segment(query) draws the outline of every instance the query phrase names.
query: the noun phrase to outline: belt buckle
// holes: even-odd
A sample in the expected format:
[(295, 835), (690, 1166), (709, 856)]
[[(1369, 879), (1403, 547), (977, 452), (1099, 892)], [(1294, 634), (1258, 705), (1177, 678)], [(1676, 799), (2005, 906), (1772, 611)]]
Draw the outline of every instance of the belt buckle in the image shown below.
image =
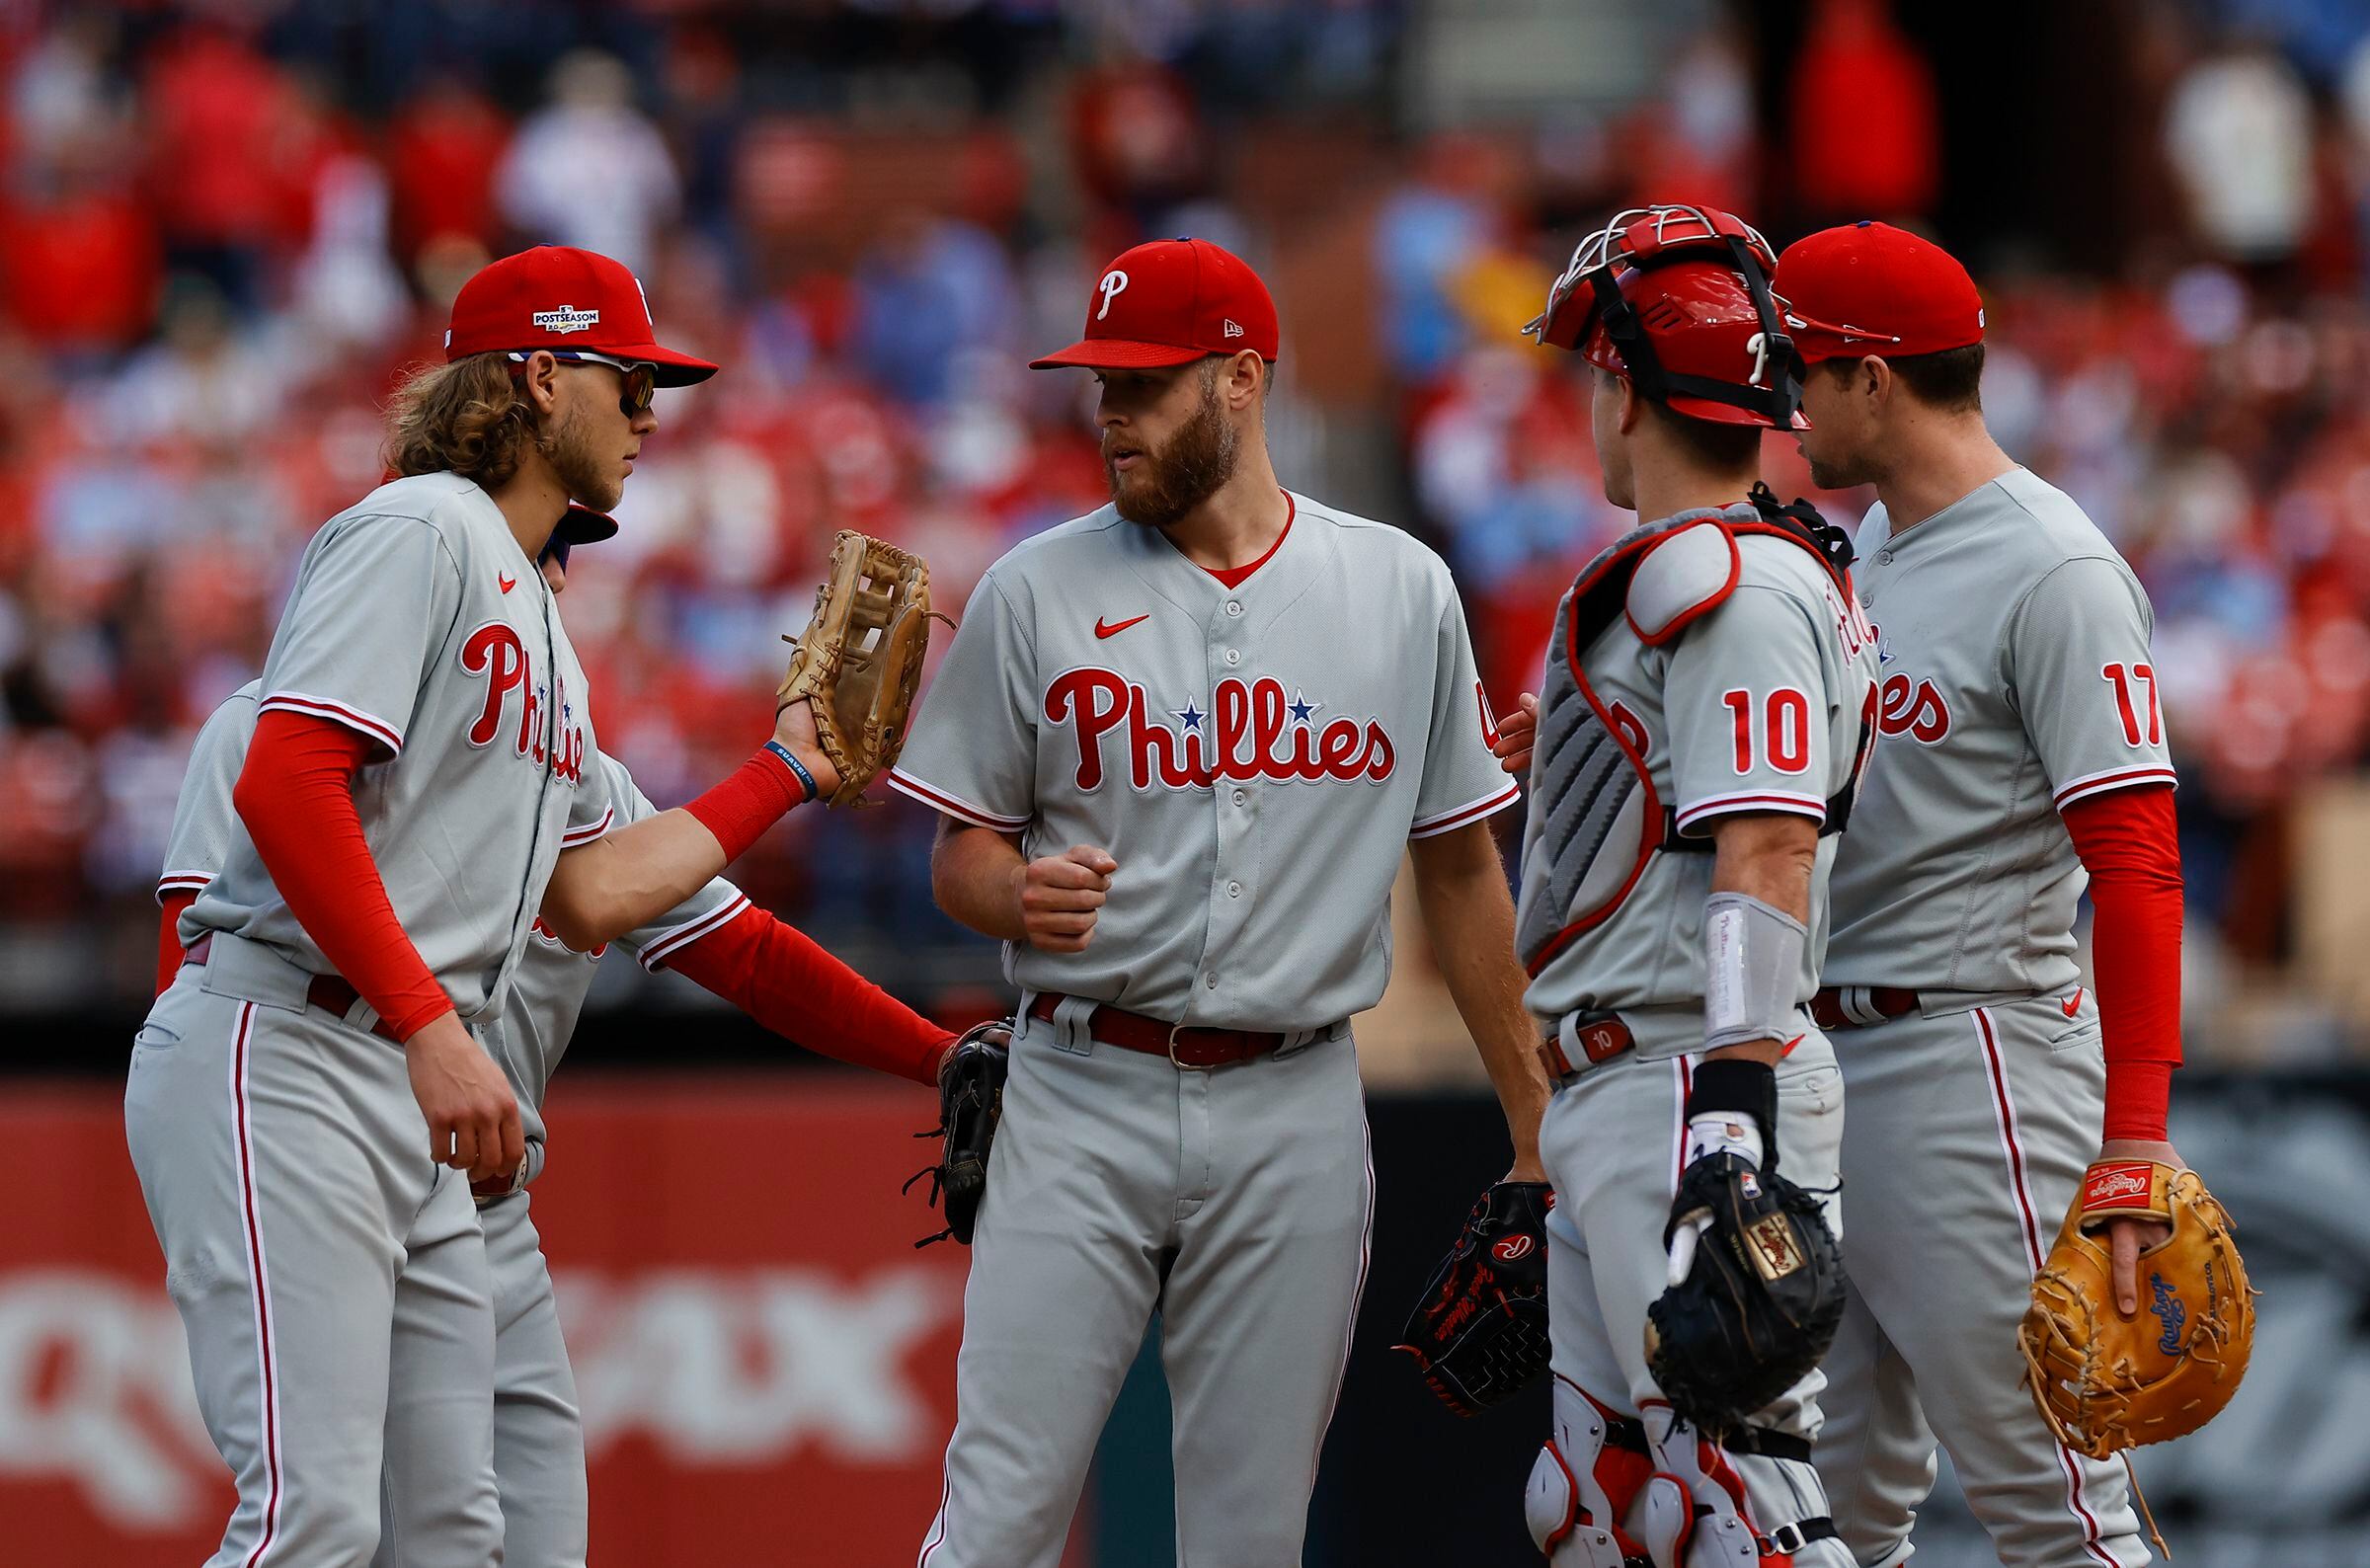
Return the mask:
[(1776, 1553), (1789, 1555), (1798, 1551), (1809, 1542), (1798, 1522), (1789, 1522), (1771, 1530), (1767, 1536), (1771, 1546)]
[(1179, 1035), (1187, 1029), (1188, 1025), (1181, 1021), (1169, 1026), (1166, 1045), (1166, 1055), (1172, 1063), (1179, 1071), (1211, 1071), (1213, 1064), (1185, 1062), (1177, 1057), (1177, 1044)]

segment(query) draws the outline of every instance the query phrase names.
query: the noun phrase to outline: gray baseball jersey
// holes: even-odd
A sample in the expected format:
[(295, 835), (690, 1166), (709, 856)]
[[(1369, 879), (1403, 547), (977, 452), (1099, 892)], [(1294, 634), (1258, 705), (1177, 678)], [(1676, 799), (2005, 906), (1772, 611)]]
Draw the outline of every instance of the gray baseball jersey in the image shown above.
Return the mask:
[[(587, 1529), (583, 1439), (572, 1378), (546, 1268), (523, 1194), (489, 1208), (484, 1217), (486, 1267), (495, 1322), (491, 1392), (494, 1412), (493, 1463), (501, 1504), (507, 1560), (536, 1568), (563, 1568), (584, 1562)], [(498, 1023), (480, 1024), (479, 1034), (512, 1080), (530, 1151), (522, 1179), (540, 1173), (545, 1137), (541, 1108), (550, 1078), (569, 1043), (602, 952), (583, 955), (567, 947), (537, 918)], [(159, 894), (203, 891), (246, 835), (231, 797), (255, 727), (261, 683), (252, 681), (223, 702), (199, 731), (177, 804)], [(750, 906), (739, 890), (720, 877), (670, 913), (619, 940), (649, 968)], [(588, 770), (598, 769), (620, 825), (656, 814), (621, 763), (596, 750)], [(395, 1563), (394, 1543), (412, 1537), (403, 1510), (420, 1499), (393, 1495), (377, 1561)], [(397, 1456), (398, 1469), (418, 1457)]]
[(1108, 850), (1120, 867), (1086, 952), (1061, 955), (1008, 943), (1006, 975), (1025, 989), (1083, 995), (1175, 1022), (1271, 1030), (1325, 1027), (1375, 1005), (1388, 974), (1387, 899), (1406, 841), (1475, 822), (1518, 798), (1488, 749), (1489, 717), (1462, 613), (1445, 564), (1406, 533), (1292, 496), (1293, 518), (1274, 556), (1235, 591), (1110, 507), (1053, 529), (1006, 554), (983, 580), (921, 707), (892, 784), (957, 820), (1017, 834), (1031, 857), (1085, 843)]
[(250, 680), (221, 702), (198, 730), (176, 804), (157, 891), (160, 903), (172, 893), (200, 894), (228, 862), (233, 844), (247, 836), (231, 798), (257, 722), (262, 682)]
[[(520, 954), (560, 849), (597, 838), (612, 819), (601, 778), (584, 767), (595, 746), (585, 679), (548, 588), (484, 489), (449, 473), (393, 480), (324, 525), (308, 546), (265, 666), (259, 713), (284, 711), (333, 720), (369, 738), (384, 755), (358, 774), (354, 793), (365, 839), (404, 930), (465, 1020), (493, 1014)], [(333, 968), (278, 895), (253, 846), (243, 838), (182, 921), (185, 940), (214, 929), (272, 945), (300, 967), (321, 974)]]
[[(1608, 1474), (1599, 1410), (1641, 1418), (1656, 1468), (1690, 1476), (1696, 1435), (1670, 1419), (1643, 1353), (1647, 1309), (1665, 1286), (1664, 1228), (1685, 1157), (1689, 1073), (1704, 1040), (1704, 908), (1715, 857), (1656, 835), (1707, 838), (1723, 815), (1789, 813), (1821, 822), (1851, 796), (1869, 717), (1874, 647), (1847, 586), (1803, 541), (1770, 535), (1758, 508), (1742, 505), (1681, 514), (1627, 536), (1585, 572), (1559, 606), (1539, 714), (1517, 928), (1535, 977), (1526, 999), (1583, 1069), (1559, 1085), (1540, 1124), (1540, 1156), (1560, 1201), (1548, 1228), (1551, 1362), (1557, 1378), (1553, 1432), (1533, 1468), (1526, 1509), (1535, 1539), (1556, 1567), (1614, 1562), (1622, 1548), (1605, 1533)], [(1743, 1516), (1709, 1480), (1696, 1488), (1702, 1561), (1732, 1559), (1709, 1541), (1816, 1530), (1829, 1512), (1817, 1472), (1785, 1448), (1816, 1438), (1822, 1382), (1815, 1371), (1751, 1420), (1774, 1444), (1727, 1456), (1744, 1493)], [(1806, 1018), (1778, 1072), (1778, 1143), (1793, 1180), (1832, 1195), (1842, 1117), (1842, 1088), (1826, 1044)], [(1817, 840), (1797, 1003), (1814, 992), (1835, 836)], [(1617, 1010), (1635, 1046), (1590, 1066), (1574, 1036), (1579, 1012)], [(1788, 1547), (1802, 1568), (1851, 1568), (1838, 1543), (1815, 1536)], [(1609, 744), (1625, 759), (1603, 773)]]
[[(1270, 557), (1231, 588), (1110, 508), (1056, 528), (1003, 557), (983, 581), (922, 707), (894, 784), (958, 821), (1018, 834), (1030, 856), (1092, 843), (1118, 862), (1086, 952), (1069, 956), (1009, 945), (1006, 972), (1027, 990), (1066, 994), (1051, 1020), (1026, 1020), (1017, 1038), (972, 1261), (944, 1501), (919, 1553), (925, 1568), (1050, 1568), (1059, 1559), (1098, 1432), (1156, 1303), (1176, 1421), (1179, 1561), (1233, 1564), (1299, 1562), (1317, 1451), (1337, 1393), (1364, 1274), (1372, 1193), (1359, 1073), (1343, 1020), (1379, 999), (1387, 974), (1387, 895), (1408, 839), (1476, 822), (1518, 797), (1488, 751), (1488, 721), (1461, 609), (1444, 564), (1400, 531), (1292, 497), (1288, 528)], [(1294, 1034), (1279, 1051), (1203, 1072), (1096, 1040), (1081, 997), (1179, 1022)]]
[[(540, 1111), (550, 1080), (571, 1039), (603, 949), (584, 955), (566, 946), (537, 916), (499, 1022), (479, 1031), (514, 1086), (526, 1138), (539, 1147), (546, 1137)], [(221, 872), (234, 845), (246, 839), (231, 797), (255, 727), (261, 682), (249, 682), (218, 706), (199, 731), (177, 802), (158, 897), (176, 891), (200, 892)], [(718, 877), (682, 904), (618, 940), (647, 969), (657, 969), (669, 954), (728, 922), (750, 904), (733, 883)], [(587, 771), (598, 771), (618, 827), (658, 814), (620, 762), (596, 750)], [(541, 1170), (539, 1154), (529, 1161), (529, 1176)]]
[(464, 1018), (491, 1023), (564, 842), (593, 839), (609, 821), (603, 777), (584, 774), (593, 745), (582, 674), (543, 580), (483, 489), (449, 474), (393, 481), (322, 526), (302, 558), (255, 698), (235, 699), (207, 736), (210, 802), (183, 810), (166, 881), (185, 887), (216, 849), (222, 865), (180, 921), (184, 942), (212, 938), (159, 997), (133, 1049), (125, 1131), (186, 1330), (199, 1409), (239, 1490), (218, 1558), (364, 1562), (381, 1544), (383, 1496), (406, 1563), (483, 1565), (501, 1551), (491, 1400), (496, 1333), (486, 1257), (465, 1178), (431, 1161), (427, 1124), (406, 1075), (405, 1054), (367, 1031), (366, 1007), (334, 1016), (313, 1001), (317, 978), (331, 968), (223, 806), (255, 709), (325, 717), (368, 738), (380, 753), (353, 786), (359, 823), (398, 919)]
[[(2023, 1389), (2014, 1340), (2030, 1280), (2099, 1142), (2105, 1079), (2096, 1004), (2080, 981), (2072, 926), (2086, 875), (2058, 811), (2107, 791), (2173, 782), (2149, 643), (2151, 607), (2126, 566), (2069, 497), (2019, 468), (1896, 534), (1881, 505), (1863, 523), (1858, 588), (1878, 636), (1881, 737), (1831, 882), (1836, 924), (1824, 976), (1829, 984), (1917, 990), (1921, 1007), (1897, 1018), (1833, 1033), (1851, 1103), (1840, 1163), (1854, 1209), (1845, 1248), (1852, 1294), (1836, 1348), (1820, 1461), (1856, 1478), (1838, 1494), (1837, 1523), (1860, 1561), (1894, 1561), (1904, 1551), (1943, 1442), (2001, 1561), (2014, 1568), (2146, 1563), (2122, 1469), (2060, 1446)], [(1897, 1174), (1910, 1168), (1925, 1201), (1908, 1201)]]
[(2153, 611), (2131, 571), (2068, 496), (2018, 468), (1895, 536), (1881, 504), (1865, 519), (1857, 584), (1877, 633), (1882, 735), (1832, 888), (1837, 916), (1824, 978), (1828, 983), (2017, 994), (2067, 989), (2078, 980), (2072, 918), (2087, 881), (2058, 811), (2098, 792), (2174, 781), (2149, 643)]
[[(587, 955), (568, 948), (538, 917), (520, 964), (494, 1042), (496, 1054), (514, 1082), (531, 1137), (542, 1137), (540, 1110), (550, 1077), (568, 1047), (604, 947)], [(736, 886), (719, 876), (676, 907), (619, 939), (618, 944), (650, 971), (660, 967), (668, 955), (728, 922), (751, 904)], [(617, 827), (658, 815), (622, 764), (597, 750), (590, 770), (600, 771)]]
[[(1823, 820), (1829, 799), (1851, 787), (1876, 661), (1864, 619), (1807, 549), (1767, 535), (1737, 535), (1733, 567), (1724, 552), (1698, 565), (1668, 559), (1698, 542), (1692, 530), (1656, 547), (1637, 567), (1627, 612), (1593, 638), (1580, 661), (1613, 728), (1643, 760), (1655, 803), (1668, 803), (1670, 823), (1682, 836), (1706, 837), (1719, 815), (1743, 811), (1792, 813)], [(1536, 970), (1527, 1004), (1543, 1021), (1594, 1008), (1623, 1011), (1645, 1059), (1699, 1050), (1705, 978), (1701, 915), (1711, 886), (1711, 853), (1652, 852), (1613, 913), (1572, 934)], [(1535, 804), (1541, 770), (1555, 767), (1553, 714), (1541, 709), (1540, 748), (1534, 759), (1535, 803), (1526, 835), (1519, 921), (1524, 930), (1552, 927), (1559, 911), (1544, 909), (1555, 855), (1542, 847), (1548, 818)], [(1838, 838), (1820, 838), (1798, 1001), (1815, 991), (1827, 921), (1826, 879)], [(1650, 645), (1635, 630), (1641, 620), (1683, 617), (1732, 580), (1735, 588), (1671, 641)], [(1741, 504), (1720, 514), (1734, 522), (1759, 523), (1759, 512)]]

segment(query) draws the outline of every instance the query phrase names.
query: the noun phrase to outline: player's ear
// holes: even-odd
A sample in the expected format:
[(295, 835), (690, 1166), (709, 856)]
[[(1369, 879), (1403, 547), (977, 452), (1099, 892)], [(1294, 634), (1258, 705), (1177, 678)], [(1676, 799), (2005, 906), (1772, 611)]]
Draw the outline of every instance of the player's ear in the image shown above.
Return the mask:
[(1620, 410), (1617, 429), (1623, 434), (1631, 433), (1645, 416), (1645, 401), (1638, 393), (1634, 383), (1628, 376), (1610, 372), (1603, 372), (1612, 376), (1620, 391)]
[(1885, 406), (1890, 400), (1895, 383), (1895, 375), (1889, 363), (1879, 355), (1862, 356), (1854, 379), (1854, 388), (1878, 408)]
[(537, 350), (528, 355), (515, 376), (515, 383), (538, 417), (548, 417), (557, 405), (560, 362), (549, 352)]
[(1268, 366), (1256, 351), (1245, 349), (1231, 355), (1224, 375), (1225, 398), (1229, 408), (1239, 411), (1253, 407), (1262, 401), (1268, 376)]

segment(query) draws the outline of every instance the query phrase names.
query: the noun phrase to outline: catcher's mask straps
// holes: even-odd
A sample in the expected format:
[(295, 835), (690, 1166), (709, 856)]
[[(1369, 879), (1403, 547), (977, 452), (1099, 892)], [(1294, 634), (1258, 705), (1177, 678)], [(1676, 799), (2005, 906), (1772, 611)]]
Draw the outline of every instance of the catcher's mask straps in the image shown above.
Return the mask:
[(1091, 1056), (1095, 1046), (1089, 1028), (1092, 1014), (1100, 1004), (1093, 999), (1074, 995), (1064, 995), (1056, 1003), (1052, 1023), (1054, 1048), (1081, 1057)]

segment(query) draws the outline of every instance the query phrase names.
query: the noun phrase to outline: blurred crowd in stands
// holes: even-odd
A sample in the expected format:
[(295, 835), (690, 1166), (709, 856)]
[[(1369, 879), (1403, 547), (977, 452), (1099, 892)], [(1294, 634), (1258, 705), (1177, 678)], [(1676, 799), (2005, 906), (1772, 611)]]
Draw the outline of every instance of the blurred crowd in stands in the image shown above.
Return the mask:
[[(1766, 215), (1777, 241), (1842, 216), (1929, 219), (1942, 197), (1944, 121), (1932, 63), (1879, 0), (1815, 0), (1775, 83), (1738, 5), (1628, 6), (1661, 52), (1632, 103), (1592, 102), (1516, 126), (1415, 124), (1403, 109), (1446, 5), (1404, 0), (811, 0), (803, 5), (250, 3), (0, 8), (0, 922), (65, 922), (150, 887), (194, 727), (259, 665), (307, 533), (380, 478), (378, 402), (403, 366), (432, 355), (452, 290), (489, 257), (544, 239), (608, 251), (640, 271), (667, 338), (727, 366), (708, 386), (668, 394), (611, 542), (580, 552), (563, 609), (592, 675), (601, 738), (662, 804), (684, 798), (747, 753), (835, 528), (868, 528), (924, 552), (953, 604), (1011, 542), (1102, 502), (1083, 375), (1025, 372), (1026, 353), (1071, 334), (1094, 267), (1138, 238), (1191, 231), (1242, 251), (1276, 283), (1287, 336), (1276, 434), (1287, 482), (1416, 529), (1457, 566), (1495, 697), (1533, 686), (1548, 609), (1575, 568), (1624, 522), (1601, 499), (1575, 363), (1519, 336), (1581, 228), (1628, 200), (1690, 197)], [(1986, 286), (1993, 332), (1985, 403), (2009, 449), (2075, 495), (2130, 557), (2154, 594), (2163, 686), (2182, 763), (2194, 923), (2247, 920), (2250, 842), (2311, 779), (2363, 764), (2370, 713), (2370, 17), (2339, 3), (2167, 4), (2183, 24), (2135, 31), (2140, 189), (2162, 196), (2110, 268), (2075, 271), (2038, 236), (1952, 236)], [(904, 806), (818, 825), (795, 818), (743, 867), (753, 893), (818, 928), (909, 945), (945, 939), (922, 870), (930, 822)], [(1791, 443), (1771, 441), (1773, 483), (1809, 493)], [(2237, 946), (2274, 957), (2277, 921), (2254, 920)], [(1848, 522), (1866, 497), (1821, 498)]]

